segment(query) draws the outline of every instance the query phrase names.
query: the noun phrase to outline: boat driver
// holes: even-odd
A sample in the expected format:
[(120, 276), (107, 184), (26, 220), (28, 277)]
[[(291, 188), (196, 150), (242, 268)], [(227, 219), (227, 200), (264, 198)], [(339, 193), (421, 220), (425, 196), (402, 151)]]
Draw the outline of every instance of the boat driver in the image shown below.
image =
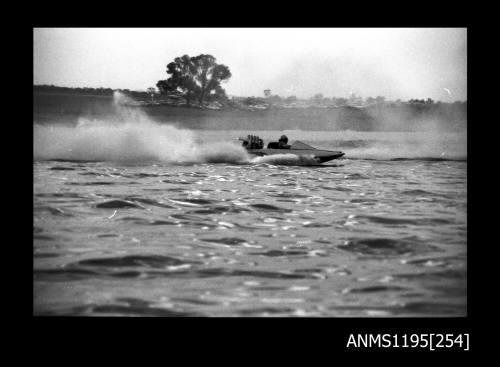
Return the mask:
[(279, 146), (279, 149), (290, 149), (290, 145), (286, 144), (288, 143), (288, 139), (286, 135), (282, 135), (279, 140), (278, 142)]

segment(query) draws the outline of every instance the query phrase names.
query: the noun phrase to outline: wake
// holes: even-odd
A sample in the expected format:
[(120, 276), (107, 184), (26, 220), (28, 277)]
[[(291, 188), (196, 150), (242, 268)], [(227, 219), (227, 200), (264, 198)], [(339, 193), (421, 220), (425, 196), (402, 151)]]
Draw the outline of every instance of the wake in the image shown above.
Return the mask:
[(84, 118), (80, 118), (77, 127), (34, 125), (34, 160), (102, 161), (110, 161), (134, 163), (157, 161), (176, 164), (207, 163), (232, 163), (241, 164), (250, 162), (250, 158), (243, 148), (234, 144), (225, 142), (209, 143), (197, 143), (192, 131), (178, 128), (165, 124), (160, 124), (152, 120), (142, 111), (124, 106), (123, 102), (128, 102), (127, 97), (115, 91), (114, 100), (116, 115), (107, 120), (91, 120)]

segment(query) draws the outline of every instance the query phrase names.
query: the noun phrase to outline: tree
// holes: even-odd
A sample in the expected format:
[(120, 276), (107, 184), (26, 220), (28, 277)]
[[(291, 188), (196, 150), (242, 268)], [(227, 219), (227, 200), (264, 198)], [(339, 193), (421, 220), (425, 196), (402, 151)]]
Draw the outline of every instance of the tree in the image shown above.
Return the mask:
[(220, 84), (226, 81), (231, 77), (231, 73), (228, 67), (224, 65), (216, 63), (216, 59), (211, 55), (200, 54), (200, 55), (193, 57), (186, 55), (173, 59), (175, 60), (167, 65), (167, 74), (172, 75), (168, 79), (158, 81), (157, 86), (162, 94), (177, 91), (182, 93), (186, 99), (186, 103), (190, 105), (192, 99), (197, 98), (201, 106), (206, 98), (212, 99), (215, 97), (225, 97), (225, 91)]
[(271, 90), (269, 89), (265, 89), (264, 92), (265, 97), (267, 98), (271, 96)]
[(148, 95), (149, 93), (151, 97), (151, 101), (154, 102), (154, 96), (156, 92), (156, 89), (154, 87), (151, 87), (147, 88)]

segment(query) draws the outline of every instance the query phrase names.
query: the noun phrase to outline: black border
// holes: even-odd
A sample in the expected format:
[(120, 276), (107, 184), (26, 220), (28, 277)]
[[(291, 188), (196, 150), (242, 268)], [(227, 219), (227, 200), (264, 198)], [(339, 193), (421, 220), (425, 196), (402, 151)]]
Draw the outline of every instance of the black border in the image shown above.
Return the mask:
[[(222, 358), (232, 351), (245, 357), (253, 351), (269, 351), (293, 358), (294, 353), (302, 351), (307, 355), (328, 355), (335, 351), (349, 351), (345, 346), (351, 333), (455, 333), (471, 333), (471, 350), (481, 346), (478, 318), (481, 311), (475, 299), (480, 290), (473, 285), (478, 280), (477, 248), (479, 227), (472, 214), (478, 211), (477, 202), (471, 194), (480, 176), (479, 168), (473, 166), (479, 161), (472, 149), (478, 138), (476, 129), (472, 123), (468, 123), (468, 276), (468, 291), (467, 318), (326, 318), (284, 319), (237, 318), (141, 319), (101, 318), (36, 317), (32, 315), (32, 300), (28, 298), (22, 305), (26, 315), (31, 319), (31, 339), (46, 351), (53, 347), (75, 349), (76, 345), (87, 346), (94, 350), (108, 350), (99, 343), (122, 344), (129, 347), (139, 346), (159, 352), (168, 350), (174, 353), (173, 346), (178, 343), (194, 351), (187, 358), (195, 355), (198, 347), (204, 345), (208, 353), (218, 355)], [(476, 38), (475, 31), (463, 17), (440, 17), (438, 10), (433, 18), (428, 16), (421, 18), (416, 12), (417, 23), (401, 16), (384, 27), (468, 27), (468, 97), (472, 90), (471, 68), (477, 63), (470, 53), (477, 48), (471, 45), (471, 37)], [(68, 16), (61, 19), (44, 15), (36, 18), (26, 32), (28, 36), (22, 41), (28, 50), (33, 27), (98, 26), (105, 24), (119, 27), (129, 25), (121, 19), (99, 17), (98, 21), (87, 12), (94, 12), (95, 8), (91, 7), (78, 14), (80, 19)], [(235, 15), (225, 15), (224, 26), (292, 27), (301, 26), (296, 17), (291, 20), (283, 15), (275, 17), (272, 12), (264, 17), (241, 20)], [(188, 20), (171, 15), (166, 8), (162, 17), (158, 14), (148, 17), (139, 11), (136, 16), (151, 24), (147, 27), (160, 26), (213, 26), (209, 19)], [(341, 15), (341, 8), (332, 19), (325, 15), (311, 21), (313, 27), (348, 26), (341, 23), (351, 21)], [(21, 173), (22, 185), (26, 184), (26, 190), (32, 190), (32, 143), (26, 150), (27, 170)], [(28, 229), (20, 234), (27, 259), (32, 259), (32, 231)], [(31, 278), (27, 286), (28, 292), (32, 294), (32, 262), (25, 272)], [(360, 24), (350, 24), (349, 27), (372, 26), (379, 18)], [(26, 216), (26, 224), (33, 219), (29, 210), (23, 209), (20, 218)], [(469, 121), (478, 119), (473, 102), (472, 114)], [(31, 199), (23, 195), (26, 199), (26, 208), (32, 207)], [(321, 7), (314, 7), (315, 14), (321, 13)], [(307, 11), (298, 16), (304, 21)], [(403, 351), (392, 348), (382, 351)], [(241, 12), (248, 10), (243, 6)], [(152, 13), (149, 6), (147, 12)], [(24, 112), (29, 113), (25, 107)]]

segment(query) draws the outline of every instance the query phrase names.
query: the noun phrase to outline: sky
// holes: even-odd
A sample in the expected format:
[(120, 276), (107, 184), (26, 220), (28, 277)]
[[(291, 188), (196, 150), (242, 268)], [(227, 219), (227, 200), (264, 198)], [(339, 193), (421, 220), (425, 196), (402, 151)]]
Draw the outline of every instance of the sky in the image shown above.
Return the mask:
[(348, 97), (352, 93), (364, 98), (382, 96), (390, 100), (431, 99), (447, 102), (467, 100), (467, 28), (35, 28), (33, 49), (34, 85), (49, 84), (60, 86), (143, 90), (155, 86), (158, 80), (167, 79), (166, 65), (176, 57), (184, 55), (212, 54), (221, 63), (229, 67), (233, 77), (222, 85), (228, 95), (245, 96), (264, 96), (263, 89), (271, 89), (271, 93), (284, 97), (294, 95), (300, 98), (307, 98), (319, 93), (327, 97)]

